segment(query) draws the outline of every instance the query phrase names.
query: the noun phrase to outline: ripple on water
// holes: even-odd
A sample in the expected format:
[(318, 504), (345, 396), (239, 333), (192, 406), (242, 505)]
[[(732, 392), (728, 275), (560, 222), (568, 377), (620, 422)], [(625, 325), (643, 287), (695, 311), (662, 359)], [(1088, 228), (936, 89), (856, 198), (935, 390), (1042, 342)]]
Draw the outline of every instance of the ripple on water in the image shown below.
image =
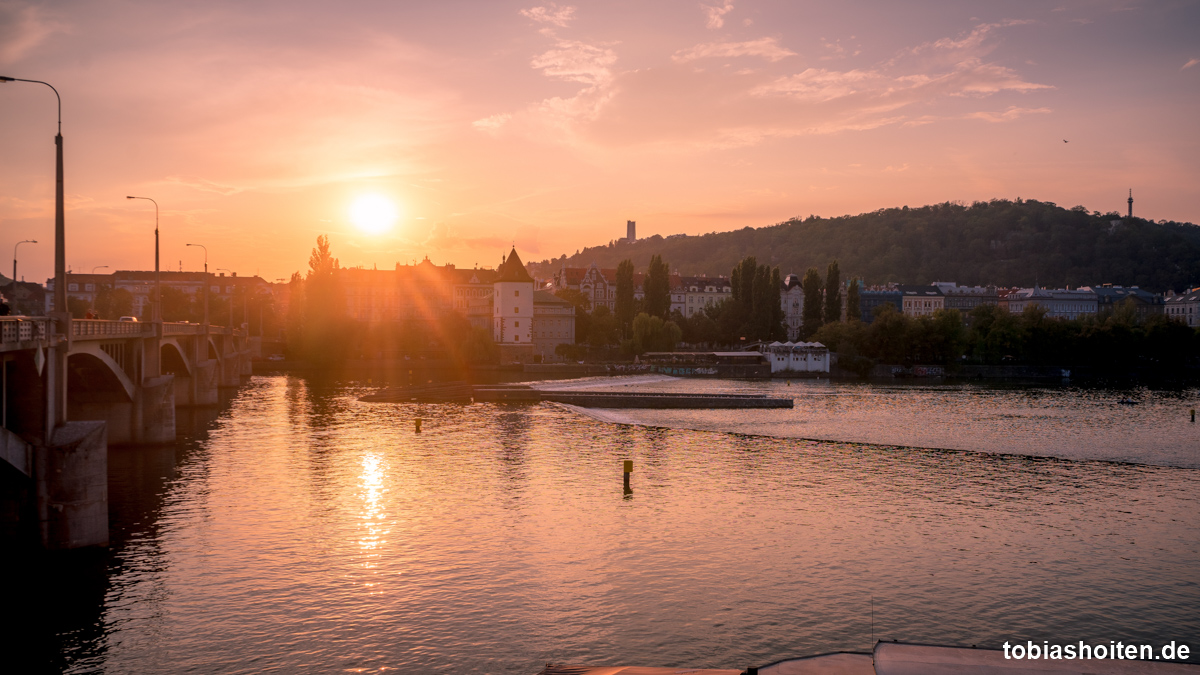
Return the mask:
[[(1048, 438), (1068, 438), (1069, 419), (1110, 417), (1077, 443), (1103, 436), (1127, 419), (1085, 396), (1075, 405), (1065, 393), (791, 385), (795, 419), (628, 410), (611, 415), (647, 426), (613, 425), (555, 406), (364, 404), (357, 386), (273, 376), (254, 380), (204, 433), (171, 449), (173, 461), (151, 466), (137, 450), (113, 454), (114, 548), (97, 634), (64, 637), (66, 658), (77, 672), (445, 671), (533, 673), (546, 661), (740, 667), (820, 651), (870, 648), (872, 598), (876, 638), (988, 645), (1012, 639), (1188, 641), (1200, 630), (1200, 591), (1196, 583), (1200, 473), (1192, 469), (1027, 456), (895, 447), (928, 434), (984, 450), (1001, 434), (1017, 449), (1031, 429), (1048, 426)], [(778, 432), (793, 423), (850, 435), (857, 443), (804, 440)], [(965, 434), (935, 428), (955, 416), (994, 425)], [(633, 495), (622, 495), (621, 462), (634, 460)], [(1136, 412), (1151, 423), (1172, 403), (1150, 401)], [(741, 391), (779, 390), (777, 385), (714, 383), (708, 386)], [(1158, 440), (1133, 449), (1159, 448), (1153, 458), (1173, 457)], [(638, 387), (679, 387), (678, 381), (641, 381)], [(893, 445), (864, 444), (886, 431)], [(412, 432), (413, 417), (426, 420), (422, 434)]]

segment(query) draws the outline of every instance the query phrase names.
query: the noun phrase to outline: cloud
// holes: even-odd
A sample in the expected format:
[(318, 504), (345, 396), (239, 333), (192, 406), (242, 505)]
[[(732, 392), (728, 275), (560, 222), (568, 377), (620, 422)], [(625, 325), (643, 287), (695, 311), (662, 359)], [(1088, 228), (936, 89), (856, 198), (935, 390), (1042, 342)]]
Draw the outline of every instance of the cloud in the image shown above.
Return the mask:
[(1185, 70), (1194, 66), (1200, 63), (1200, 59), (1196, 58), (1192, 58), (1182, 66), (1180, 70)]
[(1054, 112), (1049, 108), (1024, 108), (1011, 106), (1002, 112), (997, 112), (979, 111), (967, 114), (966, 119), (978, 119), (994, 123), (1011, 121), (1023, 116), (1033, 114), (1044, 114)]
[(594, 86), (607, 82), (611, 79), (611, 72), (609, 68), (616, 60), (616, 54), (612, 49), (599, 47), (581, 42), (568, 40), (558, 40), (555, 47), (536, 57), (530, 62), (533, 67), (542, 70), (546, 76), (569, 81), (579, 82)]
[(53, 20), (46, 18), (39, 7), (13, 2), (0, 2), (0, 64), (8, 64), (16, 62), (54, 33), (64, 30), (64, 26)]
[(576, 8), (572, 6), (560, 7), (552, 2), (549, 7), (543, 6), (534, 7), (520, 10), (520, 14), (528, 18), (537, 22), (547, 24), (561, 28), (566, 28), (574, 17)]
[(505, 113), (493, 115), (488, 117), (473, 121), (472, 126), (480, 131), (493, 132), (497, 131), (507, 123), (512, 118), (512, 114)]
[(700, 5), (707, 17), (707, 28), (712, 29), (718, 29), (724, 26), (724, 16), (733, 10), (734, 6), (732, 0), (726, 0), (722, 5), (718, 6)]
[(725, 42), (700, 44), (685, 50), (681, 50), (675, 53), (672, 58), (677, 64), (703, 58), (749, 56), (761, 57), (771, 62), (776, 62), (791, 56), (796, 56), (795, 52), (779, 46), (777, 39), (772, 37), (766, 37), (755, 40), (742, 42)]

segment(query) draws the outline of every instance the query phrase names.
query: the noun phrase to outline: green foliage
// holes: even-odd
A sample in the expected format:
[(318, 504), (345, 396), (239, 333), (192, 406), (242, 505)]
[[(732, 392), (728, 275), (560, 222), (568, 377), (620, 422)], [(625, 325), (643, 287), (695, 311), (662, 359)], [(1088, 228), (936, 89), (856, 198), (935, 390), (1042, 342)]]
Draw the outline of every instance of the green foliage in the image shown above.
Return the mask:
[(841, 321), (841, 283), (838, 262), (835, 260), (828, 265), (825, 288), (824, 323), (830, 323)]
[(129, 316), (133, 314), (133, 295), (126, 289), (115, 289), (107, 284), (103, 284), (98, 287), (95, 305), (99, 318), (109, 320), (116, 320), (123, 316)]
[(309, 270), (303, 284), (305, 298), (303, 335), (301, 343), (304, 358), (317, 364), (332, 364), (346, 357), (347, 342), (345, 338), (348, 328), (344, 305), (344, 292), (338, 280), (339, 261), (332, 256), (328, 237), (323, 235), (317, 237), (317, 245), (312, 251), (309, 262)]
[(856, 279), (851, 279), (847, 294), (847, 302), (846, 321), (861, 320), (860, 290), (860, 281)]
[(616, 318), (606, 305), (599, 305), (591, 314), (587, 336), (587, 342), (594, 348), (602, 348), (619, 343), (619, 328)]
[[(1033, 286), (1035, 281), (1049, 287), (1078, 286), (1108, 282), (1160, 291), (1181, 290), (1200, 279), (1200, 229), (1191, 224), (1123, 218), (1115, 227), (1111, 222), (1121, 216), (1063, 209), (1051, 203), (1031, 200), (996, 200), (968, 205), (945, 203), (915, 208), (893, 208), (852, 216), (798, 218), (767, 227), (668, 239), (654, 236), (621, 247), (590, 247), (557, 264), (581, 266), (594, 262), (607, 268), (628, 257), (636, 265), (646, 265), (652, 254), (661, 254), (682, 274), (716, 273), (732, 267), (750, 255), (787, 273), (824, 265), (835, 259), (869, 283), (897, 282), (919, 284), (950, 280), (967, 285)], [(739, 293), (744, 283), (734, 279)]]
[(635, 318), (632, 325), (632, 336), (629, 342), (629, 351), (634, 354), (641, 354), (648, 351), (653, 352), (673, 351), (682, 338), (682, 331), (674, 321), (665, 321), (661, 318), (644, 313), (640, 313)]
[(615, 315), (619, 325), (624, 332), (629, 330), (633, 319), (635, 306), (634, 269), (632, 261), (624, 260), (617, 265), (616, 282)]
[(665, 263), (660, 255), (655, 255), (651, 258), (644, 284), (644, 291), (645, 313), (664, 319), (668, 314), (670, 307), (670, 295), (669, 266)]

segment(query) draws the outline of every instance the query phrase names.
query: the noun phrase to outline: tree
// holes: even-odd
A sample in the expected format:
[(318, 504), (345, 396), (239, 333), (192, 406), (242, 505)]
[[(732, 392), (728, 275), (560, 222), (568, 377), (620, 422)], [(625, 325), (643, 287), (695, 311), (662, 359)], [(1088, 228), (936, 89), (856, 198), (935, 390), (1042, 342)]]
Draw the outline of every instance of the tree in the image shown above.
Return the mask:
[(664, 321), (659, 317), (641, 313), (634, 318), (630, 348), (633, 353), (640, 354), (650, 351), (658, 352), (665, 351), (672, 351), (681, 339), (683, 331), (672, 321)]
[(806, 273), (801, 283), (804, 299), (802, 322), (802, 338), (807, 339), (816, 333), (822, 324), (822, 309), (821, 278), (816, 268), (809, 268)]
[(617, 267), (616, 278), (616, 284), (615, 313), (617, 322), (623, 331), (627, 332), (630, 328), (634, 315), (634, 298), (635, 294), (634, 281), (634, 267), (631, 260), (626, 259), (620, 262)]
[(842, 320), (840, 271), (836, 259), (828, 265), (825, 286), (825, 300), (824, 319), (825, 323), (834, 323)]
[(133, 314), (133, 296), (127, 289), (119, 288), (114, 289), (111, 285), (103, 284), (98, 287), (95, 308), (101, 319), (112, 320), (118, 319), (122, 316), (128, 316)]
[(851, 279), (847, 293), (846, 318), (847, 321), (856, 321), (861, 320), (860, 291), (859, 286), (862, 280), (856, 279)]
[(659, 255), (653, 255), (651, 259), (644, 284), (645, 310), (647, 314), (665, 319), (670, 309), (670, 294), (669, 267)]
[(317, 245), (312, 251), (309, 262), (309, 270), (304, 281), (304, 350), (306, 358), (316, 363), (331, 364), (345, 357), (347, 344), (344, 337), (348, 329), (344, 308), (345, 298), (338, 280), (339, 261), (332, 256), (328, 237), (323, 235), (317, 237)]
[(594, 348), (602, 348), (619, 342), (619, 328), (615, 317), (606, 305), (598, 305), (592, 313), (587, 341)]

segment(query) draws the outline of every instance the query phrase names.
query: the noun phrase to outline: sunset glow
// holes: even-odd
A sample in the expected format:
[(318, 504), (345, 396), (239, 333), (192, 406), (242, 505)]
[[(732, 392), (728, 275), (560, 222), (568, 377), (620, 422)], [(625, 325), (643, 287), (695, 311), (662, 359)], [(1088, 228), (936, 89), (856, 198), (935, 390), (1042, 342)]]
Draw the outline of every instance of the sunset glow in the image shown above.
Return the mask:
[[(795, 216), (855, 214), (895, 206), (1024, 197), (1119, 212), (1131, 187), (1143, 218), (1200, 221), (1200, 142), (1193, 117), (1200, 99), (1200, 55), (1195, 38), (1200, 5), (1162, 2), (856, 2), (812, 5), (770, 0), (612, 4), (517, 2), (286, 4), (213, 3), (146, 8), (89, 0), (70, 3), (0, 2), (0, 75), (46, 80), (62, 92), (68, 265), (75, 269), (145, 269), (154, 252), (141, 214), (127, 207), (124, 194), (147, 194), (161, 203), (162, 259), (198, 270), (203, 262), (185, 243), (205, 240), (221, 266), (274, 278), (302, 269), (317, 234), (327, 234), (343, 264), (384, 265), (418, 258), (465, 266), (497, 258), (514, 243), (533, 262), (622, 237), (626, 220), (637, 220), (641, 237), (768, 226)], [(53, 240), (55, 98), (40, 84), (0, 83), (0, 233), (0, 247), (24, 239)], [(391, 186), (403, 217), (385, 238), (383, 219), (352, 225), (346, 213), (363, 181)], [(26, 246), (21, 253), (25, 277), (44, 281), (53, 271), (53, 246)]]
[(398, 213), (396, 205), (385, 197), (373, 194), (363, 196), (356, 199), (350, 208), (350, 217), (355, 226), (365, 233), (372, 234), (381, 234), (391, 230), (397, 219)]

